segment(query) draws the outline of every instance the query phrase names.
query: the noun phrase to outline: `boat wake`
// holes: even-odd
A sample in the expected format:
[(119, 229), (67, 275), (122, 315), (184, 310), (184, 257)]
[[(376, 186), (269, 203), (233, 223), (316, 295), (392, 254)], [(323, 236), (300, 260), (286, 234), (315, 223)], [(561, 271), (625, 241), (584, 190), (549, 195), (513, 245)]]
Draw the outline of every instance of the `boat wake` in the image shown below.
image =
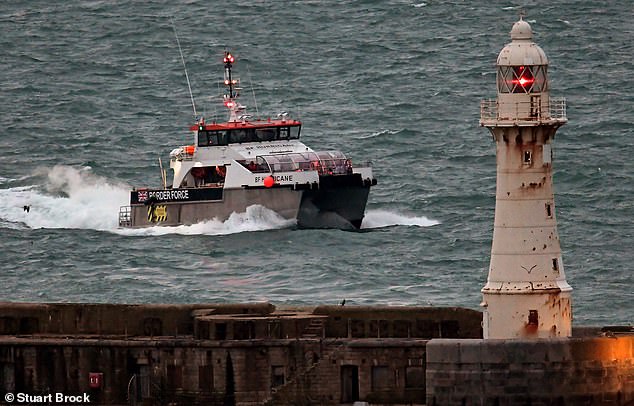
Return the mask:
[(56, 166), (49, 169), (37, 169), (31, 177), (41, 184), (12, 187), (6, 187), (16, 183), (24, 184), (27, 180), (18, 180), (4, 179), (0, 180), (0, 224), (13, 228), (57, 228), (111, 230), (118, 226), (116, 214), (120, 205), (125, 204), (128, 198), (128, 185), (114, 184), (106, 179), (92, 173), (89, 167), (78, 168), (66, 166)]
[[(11, 179), (0, 177), (0, 228), (11, 229), (37, 229), (41, 228), (62, 229), (88, 229), (113, 232), (120, 235), (147, 236), (171, 234), (194, 235), (224, 235), (245, 232), (290, 228), (296, 225), (296, 220), (286, 220), (273, 211), (261, 206), (255, 205), (248, 207), (246, 212), (233, 214), (225, 221), (212, 220), (188, 226), (164, 227), (159, 226), (140, 229), (119, 229), (117, 215), (120, 206), (127, 204), (129, 200), (129, 185), (115, 183), (103, 177), (94, 174), (89, 167), (56, 166), (50, 169), (39, 169), (30, 177), (19, 179)], [(408, 226), (429, 227), (439, 223), (425, 217), (408, 216), (384, 210), (369, 210), (363, 220), (362, 229), (372, 229), (403, 225)], [(38, 179), (35, 185), (23, 185), (30, 179)]]
[(0, 228), (15, 229), (38, 229), (42, 228), (61, 229), (88, 229), (113, 232), (124, 235), (153, 235), (176, 234), (192, 235), (196, 234), (219, 235), (293, 227), (296, 221), (285, 220), (276, 213), (261, 206), (251, 206), (243, 213), (235, 213), (224, 222), (212, 220), (188, 226), (168, 227), (151, 227), (144, 229), (118, 229), (118, 217), (119, 207), (128, 203), (130, 185), (116, 184), (106, 178), (93, 174), (89, 167), (80, 168), (65, 166), (56, 166), (51, 169), (39, 169), (31, 177), (39, 180), (36, 185), (10, 187), (15, 183), (25, 183), (24, 179), (16, 179), (0, 178)]
[(430, 227), (440, 223), (436, 220), (430, 219), (424, 216), (409, 216), (384, 210), (368, 210), (366, 213), (360, 229), (366, 229), (381, 228), (393, 226), (398, 226), (402, 225), (407, 226)]
[(193, 235), (225, 235), (238, 233), (288, 228), (296, 225), (296, 220), (288, 220), (283, 218), (273, 211), (259, 205), (248, 206), (245, 213), (233, 213), (226, 221), (212, 220), (190, 225), (173, 226), (168, 227), (162, 226), (132, 229), (118, 229), (114, 232), (124, 235), (129, 235), (152, 236), (170, 234)]

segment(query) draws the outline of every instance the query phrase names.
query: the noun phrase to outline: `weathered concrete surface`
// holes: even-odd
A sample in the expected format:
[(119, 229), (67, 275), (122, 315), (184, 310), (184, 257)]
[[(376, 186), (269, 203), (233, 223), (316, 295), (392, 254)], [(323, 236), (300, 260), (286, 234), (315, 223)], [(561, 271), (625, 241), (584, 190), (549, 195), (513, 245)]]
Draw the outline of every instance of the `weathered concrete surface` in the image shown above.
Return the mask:
[[(356, 400), (388, 405), (425, 403), (425, 349), (427, 340), (436, 337), (481, 338), (481, 312), (459, 308), (333, 306), (277, 308), (269, 303), (241, 304), (151, 305), (11, 303), (0, 303), (0, 384), (4, 392), (38, 394), (61, 392), (68, 395), (90, 394), (91, 404), (108, 404), (245, 405), (326, 405), (351, 404)], [(100, 384), (91, 388), (90, 379), (99, 373)]]
[(595, 337), (525, 340), (489, 340), (475, 339), (457, 340), (437, 339), (429, 341), (427, 347), (427, 406), (476, 405), (625, 405), (634, 404), (634, 335), (617, 335), (610, 337)]

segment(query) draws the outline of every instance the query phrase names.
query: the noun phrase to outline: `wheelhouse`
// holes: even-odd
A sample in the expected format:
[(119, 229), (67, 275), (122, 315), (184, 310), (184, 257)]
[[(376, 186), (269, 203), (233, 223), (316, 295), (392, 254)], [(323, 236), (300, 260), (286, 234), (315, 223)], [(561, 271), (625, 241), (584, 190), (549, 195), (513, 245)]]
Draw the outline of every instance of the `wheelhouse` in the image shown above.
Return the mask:
[(300, 136), (301, 129), (301, 125), (298, 121), (288, 125), (259, 125), (252, 123), (247, 122), (243, 123), (229, 123), (229, 125), (214, 125), (206, 126), (204, 125), (196, 126), (196, 143), (198, 147), (217, 146), (225, 146), (231, 144), (235, 144), (259, 142), (298, 140)]

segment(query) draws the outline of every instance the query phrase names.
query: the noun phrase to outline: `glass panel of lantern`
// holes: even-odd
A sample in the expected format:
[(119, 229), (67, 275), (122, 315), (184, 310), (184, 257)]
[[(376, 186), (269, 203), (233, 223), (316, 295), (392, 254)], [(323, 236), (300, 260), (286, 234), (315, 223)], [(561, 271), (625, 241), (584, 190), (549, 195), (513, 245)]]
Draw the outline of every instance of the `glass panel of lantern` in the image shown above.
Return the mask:
[(531, 70), (529, 66), (513, 66), (513, 73), (514, 77), (512, 81), (514, 85), (513, 89), (513, 93), (526, 93), (530, 92), (533, 85), (535, 81), (535, 79)]
[(498, 86), (498, 93), (511, 93), (513, 86), (513, 72), (512, 67), (506, 66), (500, 66), (498, 70), (497, 78)]
[(544, 92), (548, 90), (547, 75), (547, 65), (538, 65), (531, 67), (534, 77), (534, 84), (531, 92)]

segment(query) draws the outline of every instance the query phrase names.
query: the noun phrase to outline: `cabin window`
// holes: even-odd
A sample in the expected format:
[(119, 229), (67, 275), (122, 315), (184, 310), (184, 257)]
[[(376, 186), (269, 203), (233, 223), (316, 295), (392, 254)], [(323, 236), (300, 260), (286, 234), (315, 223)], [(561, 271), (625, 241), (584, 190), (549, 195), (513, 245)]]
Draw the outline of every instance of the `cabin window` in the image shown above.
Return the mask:
[(294, 126), (290, 127), (290, 139), (299, 139), (300, 131), (301, 126)]
[(210, 131), (206, 130), (198, 131), (198, 146), (219, 146), (236, 143), (262, 142), (295, 139), (299, 139), (301, 126), (297, 125), (298, 126), (255, 128), (242, 128), (229, 130), (215, 131)]
[(238, 129), (229, 131), (229, 143), (244, 143), (251, 142), (255, 141), (255, 129)]
[(276, 139), (277, 135), (277, 129), (275, 128), (264, 128), (262, 129), (256, 129), (255, 132), (255, 136), (258, 142), (259, 141), (273, 141)]
[(198, 146), (210, 146), (227, 145), (226, 131), (198, 131)]

